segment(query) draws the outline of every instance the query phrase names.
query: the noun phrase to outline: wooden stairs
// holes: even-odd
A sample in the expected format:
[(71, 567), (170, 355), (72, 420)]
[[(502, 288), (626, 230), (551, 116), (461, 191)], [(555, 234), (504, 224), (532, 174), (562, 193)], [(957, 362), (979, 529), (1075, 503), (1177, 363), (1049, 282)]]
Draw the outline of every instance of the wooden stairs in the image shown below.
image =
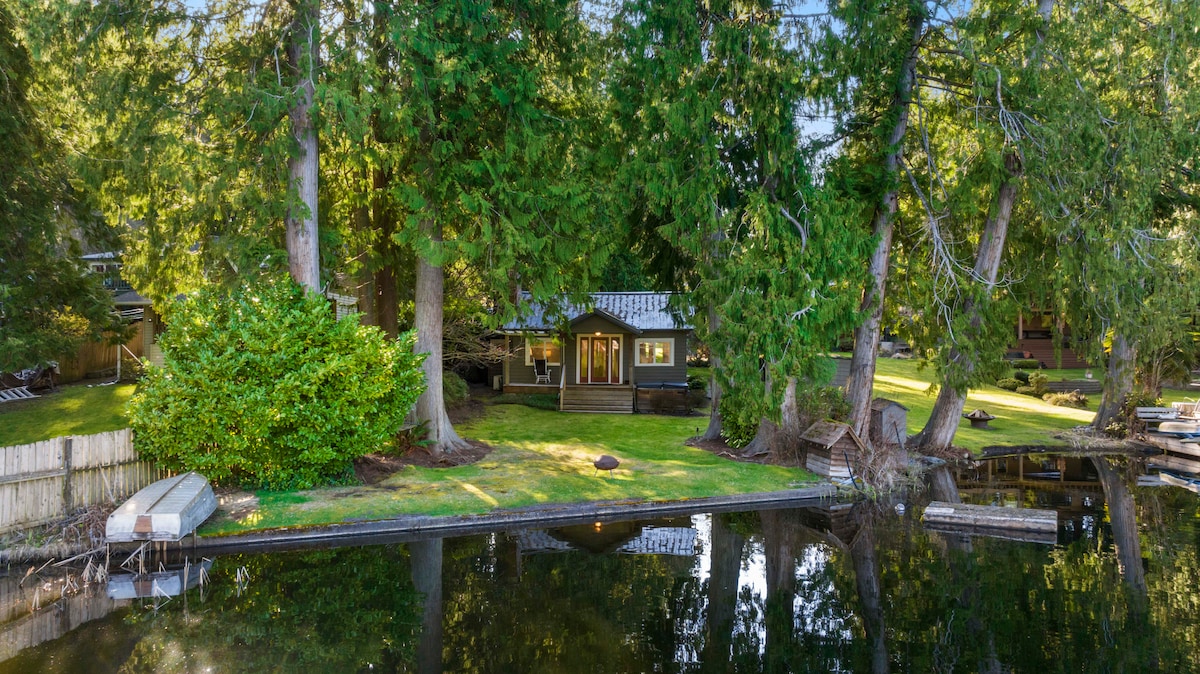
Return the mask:
[(614, 413), (633, 414), (634, 390), (630, 385), (578, 385), (565, 387), (561, 392), (560, 409), (565, 412), (604, 413)]
[[(1048, 368), (1055, 368), (1059, 367), (1056, 363), (1052, 339), (1020, 339), (1016, 349), (1025, 352), (1029, 352), (1033, 358), (1044, 364)], [(1088, 363), (1078, 357), (1071, 349), (1064, 347), (1061, 353), (1062, 362), (1061, 367), (1071, 369), (1089, 367)]]

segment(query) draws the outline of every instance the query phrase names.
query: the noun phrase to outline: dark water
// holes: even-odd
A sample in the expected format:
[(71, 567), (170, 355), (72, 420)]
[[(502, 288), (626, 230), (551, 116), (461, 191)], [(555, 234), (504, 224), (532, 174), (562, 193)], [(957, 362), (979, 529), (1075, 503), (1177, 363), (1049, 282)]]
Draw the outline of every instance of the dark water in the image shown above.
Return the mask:
[[(1057, 508), (1060, 512), (1057, 542), (1030, 542), (926, 531), (919, 521), (920, 503), (911, 501), (903, 515), (890, 506), (850, 505), (723, 514), (504, 533), (394, 545), (266, 554), (227, 555), (214, 560), (208, 582), (180, 596), (109, 602), (103, 589), (90, 600), (88, 587), (32, 614), (13, 610), (11, 598), (0, 631), (0, 672), (660, 672), (1200, 672), (1200, 537), (1200, 497), (1175, 487), (1128, 488), (1132, 475), (1110, 484), (1084, 459), (970, 470), (958, 480), (965, 501)], [(1137, 524), (1126, 528), (1118, 516), (1127, 505)], [(29, 599), (29, 582), (16, 593)]]

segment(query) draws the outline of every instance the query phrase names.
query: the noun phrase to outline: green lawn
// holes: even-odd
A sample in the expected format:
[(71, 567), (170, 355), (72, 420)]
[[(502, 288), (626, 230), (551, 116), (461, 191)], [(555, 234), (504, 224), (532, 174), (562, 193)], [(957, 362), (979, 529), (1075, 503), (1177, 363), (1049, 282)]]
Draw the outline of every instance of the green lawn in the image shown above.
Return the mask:
[[(965, 412), (981, 408), (998, 418), (990, 423), (992, 430), (974, 430), (965, 422), (961, 424), (954, 440), (955, 445), (976, 452), (993, 445), (1034, 445), (1063, 444), (1052, 437), (1053, 433), (1091, 422), (1097, 401), (1095, 397), (1089, 400), (1090, 409), (1084, 410), (1052, 406), (1032, 396), (1020, 395), (990, 385), (969, 391)], [(910, 434), (919, 432), (931, 413), (935, 397), (928, 394), (933, 371), (931, 367), (919, 372), (915, 360), (879, 359), (875, 382), (875, 396), (891, 398), (908, 407), (908, 429)]]
[(58, 391), (30, 401), (0, 403), (0, 447), (35, 442), (61, 436), (91, 434), (120, 429), (128, 425), (124, 415), (124, 407), (136, 387), (132, 383), (108, 386), (73, 385), (61, 387)]
[[(377, 486), (314, 490), (297, 493), (260, 493), (260, 511), (241, 522), (216, 522), (206, 526), (201, 534), (228, 533), (265, 528), (387, 518), (405, 514), (444, 515), (481, 513), (500, 508), (517, 508), (531, 505), (613, 500), (671, 500), (780, 490), (809, 484), (816, 478), (802, 469), (733, 462), (682, 443), (706, 423), (702, 417), (675, 417), (647, 415), (567, 414), (513, 405), (493, 405), (481, 419), (458, 427), (461, 435), (485, 441), (497, 449), (477, 464), (451, 468), (427, 469), (409, 467)], [(596, 473), (591, 462), (601, 454), (611, 454), (622, 462), (614, 474)]]

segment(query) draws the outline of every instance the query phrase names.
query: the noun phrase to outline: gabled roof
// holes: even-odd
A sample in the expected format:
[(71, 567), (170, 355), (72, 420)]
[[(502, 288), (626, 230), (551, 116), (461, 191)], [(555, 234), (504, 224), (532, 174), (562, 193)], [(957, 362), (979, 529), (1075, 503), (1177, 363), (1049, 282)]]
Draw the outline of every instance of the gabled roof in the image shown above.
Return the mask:
[(865, 446), (861, 440), (847, 424), (830, 421), (818, 421), (811, 426), (800, 436), (801, 440), (815, 444), (823, 448), (828, 449), (832, 447), (847, 434), (853, 443), (861, 450), (865, 450)]
[[(569, 304), (561, 309), (561, 315), (572, 325), (592, 315), (601, 317), (636, 334), (647, 331), (688, 329), (686, 316), (670, 306), (670, 301), (677, 294), (664, 292), (602, 292), (590, 294), (591, 302), (584, 306)], [(525, 311), (525, 317), (509, 321), (501, 329), (506, 332), (539, 331), (552, 331), (556, 329), (555, 319), (544, 305), (529, 300), (528, 294), (522, 292), (520, 300)]]

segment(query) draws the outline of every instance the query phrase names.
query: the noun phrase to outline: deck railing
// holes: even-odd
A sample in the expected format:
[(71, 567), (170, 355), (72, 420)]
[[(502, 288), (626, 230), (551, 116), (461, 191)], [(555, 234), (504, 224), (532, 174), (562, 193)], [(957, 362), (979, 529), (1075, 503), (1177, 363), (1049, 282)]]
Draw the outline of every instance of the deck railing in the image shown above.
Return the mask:
[(145, 486), (168, 475), (151, 464), (140, 460), (133, 447), (131, 429), (89, 435), (61, 437), (30, 444), (0, 448), (0, 533), (48, 523), (65, 517), (79, 508), (106, 503), (116, 503)]

